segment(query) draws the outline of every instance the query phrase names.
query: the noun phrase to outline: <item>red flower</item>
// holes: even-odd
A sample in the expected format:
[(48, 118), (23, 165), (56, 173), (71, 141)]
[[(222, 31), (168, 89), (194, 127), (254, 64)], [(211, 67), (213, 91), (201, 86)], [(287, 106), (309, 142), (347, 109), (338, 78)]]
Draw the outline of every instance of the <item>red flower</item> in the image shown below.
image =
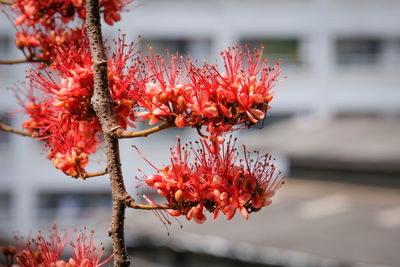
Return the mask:
[(192, 61), (186, 62), (181, 56), (180, 60), (183, 65), (182, 69), (178, 69), (178, 56), (168, 55), (167, 62), (159, 55), (154, 56), (153, 52), (150, 46), (148, 57), (142, 56), (142, 60), (138, 60), (135, 67), (134, 76), (135, 87), (132, 96), (145, 111), (136, 113), (137, 116), (141, 116), (143, 120), (150, 120), (150, 124), (162, 121), (174, 121), (178, 127), (190, 126), (199, 129), (206, 124), (210, 133), (209, 139), (214, 142), (213, 147), (217, 151), (215, 140), (222, 140), (222, 135), (241, 123), (249, 127), (264, 118), (274, 94), (271, 89), (278, 83), (277, 78), (280, 73), (278, 62), (274, 68), (267, 67), (266, 60), (261, 61), (262, 50), (247, 51), (243, 57), (243, 49), (237, 46), (228, 49), (221, 53), (224, 61), (224, 72), (221, 74), (214, 65), (210, 65), (205, 62), (202, 67), (195, 66)]
[[(175, 210), (168, 212), (175, 217), (184, 214), (188, 220), (193, 219), (199, 223), (203, 223), (206, 218), (203, 212), (204, 208), (214, 214), (214, 220), (221, 210), (230, 221), (237, 209), (246, 220), (251, 212), (258, 211), (261, 207), (269, 205), (274, 192), (284, 183), (284, 177), (280, 178), (280, 172), (275, 174), (276, 168), (272, 163), (272, 159), (270, 155), (261, 156), (257, 155), (255, 159), (250, 159), (250, 155), (244, 148), (245, 158), (238, 161), (235, 146), (235, 141), (230, 140), (217, 155), (213, 152), (205, 140), (198, 142), (196, 148), (187, 145), (183, 148), (178, 137), (178, 145), (175, 150), (171, 150), (171, 164), (161, 170), (156, 169), (161, 173), (144, 177), (145, 184), (156, 189), (158, 193), (166, 198), (171, 208)], [(194, 157), (194, 163), (189, 163), (192, 153)]]
[[(93, 95), (93, 70), (90, 51), (85, 48), (89, 45), (83, 30), (74, 32), (80, 43), (70, 43), (55, 50), (55, 61), (52, 66), (52, 71), (32, 68), (29, 73), (30, 87), (26, 93), (28, 103), (23, 105), (30, 119), (24, 123), (23, 127), (27, 129), (46, 142), (47, 146), (50, 150), (49, 157), (53, 162), (55, 167), (72, 176), (78, 176), (85, 173), (85, 167), (88, 161), (88, 155), (96, 152), (96, 148), (100, 143), (101, 127), (91, 103), (91, 99)], [(126, 46), (124, 35), (115, 42), (115, 51), (109, 58), (109, 83), (111, 94), (115, 103), (115, 112), (118, 123), (125, 129), (129, 125), (133, 127), (135, 119), (134, 112), (136, 101), (130, 97), (132, 82), (127, 64), (134, 54), (134, 44)]]
[(101, 246), (99, 252), (96, 248), (93, 243), (93, 239), (94, 231), (91, 231), (90, 239), (87, 245), (87, 237), (84, 232), (79, 233), (78, 237), (75, 243), (71, 242), (73, 258), (70, 262), (72, 261), (76, 264), (75, 266), (84, 267), (82, 266), (94, 267), (98, 267), (103, 265), (109, 261), (113, 257), (113, 253), (108, 259), (100, 263), (104, 250), (104, 246)]
[[(17, 243), (17, 247), (16, 258), (21, 267), (27, 267), (98, 267), (103, 265), (111, 259), (113, 255), (101, 263), (100, 262), (104, 249), (103, 245), (98, 252), (94, 246), (92, 238), (94, 233), (92, 232), (90, 237), (89, 244), (85, 244), (87, 238), (84, 232), (80, 233), (75, 243), (70, 241), (76, 230), (74, 229), (72, 233), (68, 235), (64, 230), (60, 236), (55, 223), (53, 228), (47, 239), (39, 232), (37, 238), (33, 238), (24, 242), (20, 238), (16, 237)], [(62, 255), (64, 249), (69, 242), (73, 252), (72, 256), (67, 263), (59, 257)]]
[(16, 258), (19, 264), (24, 267), (31, 267), (50, 266), (53, 264), (59, 264), (61, 254), (71, 238), (75, 230), (69, 235), (64, 231), (60, 237), (58, 232), (57, 225), (54, 225), (52, 230), (47, 240), (39, 231), (37, 238), (23, 242), (20, 238), (16, 238), (17, 240), (17, 251)]

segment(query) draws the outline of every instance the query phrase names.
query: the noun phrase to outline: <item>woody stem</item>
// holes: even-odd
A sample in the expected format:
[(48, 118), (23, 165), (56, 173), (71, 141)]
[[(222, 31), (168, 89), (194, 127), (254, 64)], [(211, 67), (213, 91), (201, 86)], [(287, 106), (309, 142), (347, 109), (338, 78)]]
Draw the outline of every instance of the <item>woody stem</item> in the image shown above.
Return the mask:
[(0, 117), (0, 130), (16, 134), (23, 136), (32, 137), (32, 134), (28, 132), (23, 131), (15, 129), (3, 123), (3, 122)]
[(107, 169), (109, 174), (113, 201), (112, 220), (109, 232), (110, 237), (111, 235), (114, 254), (114, 267), (125, 267), (130, 265), (125, 245), (124, 233), (125, 205), (123, 198), (127, 193), (125, 187), (122, 174), (119, 150), (119, 142), (118, 137), (123, 129), (118, 125), (115, 114), (113, 102), (108, 83), (107, 59), (103, 44), (101, 29), (99, 10), (99, 0), (86, 0), (86, 21), (87, 35), (89, 40), (94, 70), (94, 93), (91, 101), (102, 128), (104, 136), (107, 160)]

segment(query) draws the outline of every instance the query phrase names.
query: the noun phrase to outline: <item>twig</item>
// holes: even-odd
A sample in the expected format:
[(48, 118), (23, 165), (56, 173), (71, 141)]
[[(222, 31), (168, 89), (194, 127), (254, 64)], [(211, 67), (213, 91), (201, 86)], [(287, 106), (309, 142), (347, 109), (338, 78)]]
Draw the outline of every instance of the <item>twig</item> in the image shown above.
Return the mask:
[(83, 178), (81, 179), (86, 180), (88, 178), (96, 177), (104, 175), (108, 173), (107, 168), (106, 170), (94, 173), (86, 173), (88, 172), (81, 173), (77, 175), (70, 175), (71, 177), (76, 178)]
[(12, 133), (17, 134), (22, 136), (33, 137), (31, 133), (15, 129), (3, 123), (1, 117), (0, 119), (0, 130)]
[(152, 128), (136, 132), (124, 132), (118, 136), (120, 137), (118, 138), (131, 138), (142, 137), (146, 137), (151, 134), (165, 129), (174, 127), (175, 125), (172, 123), (166, 122), (164, 123), (159, 125)]
[(127, 208), (137, 209), (148, 210), (161, 210), (170, 209), (174, 210), (178, 208), (175, 206), (171, 206), (167, 204), (142, 204), (136, 203), (134, 199), (128, 194), (125, 195), (125, 196), (121, 198), (121, 202), (122, 200), (125, 204)]
[(106, 170), (94, 173), (86, 173), (86, 172), (81, 175), (81, 178), (85, 180), (85, 179), (99, 176), (102, 176), (108, 173), (107, 168)]
[(0, 0), (0, 4), (11, 5), (13, 5), (13, 2), (11, 1), (4, 0)]
[(48, 63), (48, 61), (36, 59), (32, 59), (26, 58), (27, 59), (11, 60), (0, 60), (0, 64), (13, 64), (30, 63)]
[(134, 199), (128, 194), (127, 194), (121, 198), (121, 202), (122, 200), (126, 206), (126, 207), (136, 209), (150, 210), (167, 209), (173, 209), (173, 208), (166, 204), (161, 205), (155, 204), (142, 204), (136, 203)]
[(157, 205), (143, 204), (139, 204), (135, 202), (127, 202), (127, 207), (130, 208), (136, 209), (149, 210), (167, 209), (173, 209), (169, 206), (164, 204), (165, 205)]

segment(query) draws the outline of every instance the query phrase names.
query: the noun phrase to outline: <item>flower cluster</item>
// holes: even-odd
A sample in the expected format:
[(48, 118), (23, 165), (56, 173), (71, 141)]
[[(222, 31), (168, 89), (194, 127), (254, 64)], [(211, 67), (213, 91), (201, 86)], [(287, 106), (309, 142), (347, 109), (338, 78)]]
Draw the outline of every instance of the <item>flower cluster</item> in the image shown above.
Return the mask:
[[(154, 56), (150, 46), (149, 55), (136, 62), (135, 75), (135, 84), (137, 88), (132, 96), (136, 99), (139, 106), (146, 110), (135, 114), (143, 120), (149, 120), (151, 124), (161, 121), (169, 121), (173, 119), (177, 127), (189, 126), (199, 129), (203, 126), (207, 126), (207, 130), (210, 134), (208, 138), (213, 142), (212, 149), (218, 149), (218, 145), (224, 141), (222, 134), (231, 131), (235, 125), (242, 124), (249, 127), (264, 118), (265, 114), (274, 95), (272, 88), (278, 83), (277, 79), (280, 73), (278, 61), (273, 68), (266, 66), (266, 60), (262, 58), (262, 49), (256, 50), (245, 49), (237, 46), (221, 52), (224, 64), (223, 71), (219, 72), (216, 66), (206, 63), (201, 67), (196, 67), (192, 61), (187, 62), (181, 57), (168, 55), (167, 63), (160, 55)], [(177, 67), (180, 63), (184, 67)]]
[[(167, 212), (174, 216), (185, 215), (188, 220), (193, 219), (198, 223), (202, 223), (207, 219), (203, 212), (205, 209), (214, 214), (214, 220), (218, 215), (220, 211), (226, 215), (228, 220), (232, 218), (237, 210), (247, 219), (249, 214), (271, 204), (271, 198), (284, 182), (284, 177), (280, 177), (280, 172), (273, 163), (273, 159), (269, 154), (261, 156), (257, 153), (255, 158), (251, 159), (251, 154), (244, 149), (244, 159), (238, 160), (238, 153), (235, 148), (236, 140), (229, 140), (223, 147), (219, 154), (214, 154), (206, 140), (198, 141), (196, 149), (192, 146), (182, 146), (178, 136), (178, 145), (174, 151), (171, 147), (171, 164), (158, 171), (162, 174), (155, 174), (144, 177), (145, 184), (157, 190), (158, 194), (164, 196), (172, 209)], [(190, 163), (191, 154), (194, 154), (194, 163)]]
[[(47, 239), (42, 235), (40, 231), (36, 238), (29, 239), (25, 241), (18, 237), (16, 237), (17, 243), (17, 248), (12, 251), (19, 265), (14, 265), (12, 266), (33, 267), (44, 267), (48, 266), (61, 267), (98, 267), (103, 265), (111, 259), (113, 255), (104, 261), (100, 263), (104, 250), (103, 245), (98, 251), (93, 244), (93, 236), (94, 232), (92, 231), (89, 239), (89, 243), (87, 243), (87, 237), (85, 233), (81, 231), (78, 236), (75, 242), (70, 241), (76, 230), (73, 231), (72, 234), (68, 234), (64, 231), (60, 234), (55, 224)], [(69, 242), (72, 249), (72, 256), (67, 262), (59, 258)], [(6, 251), (9, 252), (10, 248)]]
[(33, 132), (37, 132), (36, 136), (45, 141), (50, 150), (48, 157), (52, 160), (55, 167), (67, 174), (75, 177), (84, 173), (84, 169), (88, 161), (88, 154), (94, 153), (100, 141), (99, 133), (100, 129), (97, 119), (93, 118), (88, 121), (78, 121), (71, 119), (71, 115), (63, 110), (63, 108), (56, 107), (47, 100), (37, 103), (31, 98), (31, 102), (26, 106), (26, 111), (31, 119), (23, 123), (23, 127)]
[[(76, 41), (73, 34), (73, 30), (66, 30), (65, 24), (72, 23), (77, 20), (82, 22), (85, 18), (85, 0), (15, 0), (11, 8), (13, 14), (10, 15), (8, 11), (5, 11), (15, 23), (17, 29), (15, 42), (18, 48), (25, 52), (28, 57), (35, 58), (42, 60), (51, 60), (51, 53), (53, 48), (67, 43)], [(103, 14), (105, 22), (110, 25), (120, 20), (120, 13), (126, 5), (134, 0), (100, 0), (101, 10)]]
[[(23, 105), (26, 113), (30, 116), (30, 120), (26, 121), (22, 126), (45, 141), (50, 150), (49, 157), (53, 162), (55, 167), (72, 176), (78, 176), (86, 173), (84, 169), (88, 161), (88, 154), (94, 153), (100, 142), (101, 127), (90, 101), (93, 94), (93, 69), (90, 51), (84, 48), (89, 46), (84, 34), (81, 30), (81, 41), (79, 45), (71, 44), (67, 49), (61, 48), (55, 51), (56, 60), (53, 65), (54, 71), (31, 69), (29, 73), (30, 85), (27, 95), (28, 103)], [(133, 109), (137, 103), (129, 97), (129, 91), (132, 84), (131, 76), (127, 75), (127, 63), (134, 54), (134, 45), (125, 45), (125, 39), (122, 35), (115, 43), (115, 52), (109, 56), (108, 65), (110, 90), (115, 103), (115, 112), (119, 125), (126, 130), (128, 125), (134, 127), (133, 122), (135, 118)], [(41, 97), (36, 97), (35, 92), (39, 92)]]
[[(108, 47), (108, 75), (110, 91), (114, 101), (117, 121), (122, 128), (133, 127), (137, 116), (151, 124), (161, 121), (172, 122), (178, 127), (190, 126), (197, 129), (201, 137), (210, 139), (212, 152), (218, 155), (220, 146), (225, 140), (223, 136), (237, 125), (251, 126), (264, 117), (274, 94), (272, 90), (280, 73), (278, 62), (274, 68), (267, 67), (265, 59), (261, 64), (262, 50), (247, 51), (243, 57), (243, 48), (235, 47), (227, 49), (222, 53), (224, 64), (224, 71), (221, 75), (216, 66), (205, 63), (202, 68), (196, 68), (192, 61), (187, 62), (176, 56), (169, 56), (167, 64), (161, 56), (154, 56), (151, 47), (149, 56), (138, 57), (132, 66), (128, 64), (136, 53), (134, 44), (126, 45), (124, 35), (114, 42), (115, 48), (113, 54)], [(91, 104), (93, 93), (93, 68), (85, 30), (73, 30), (77, 42), (72, 42), (54, 49), (51, 71), (40, 68), (30, 70), (28, 78), (30, 79), (28, 101), (24, 108), (30, 119), (22, 126), (45, 141), (50, 149), (49, 157), (57, 168), (72, 176), (82, 176), (85, 172), (85, 167), (88, 161), (88, 155), (95, 152), (100, 143), (101, 127)], [(200, 130), (204, 126), (209, 135), (205, 136)], [(36, 97), (33, 92), (40, 92), (41, 98)], [(136, 108), (140, 108), (145, 111), (135, 112)], [(178, 67), (179, 61), (184, 66)]]

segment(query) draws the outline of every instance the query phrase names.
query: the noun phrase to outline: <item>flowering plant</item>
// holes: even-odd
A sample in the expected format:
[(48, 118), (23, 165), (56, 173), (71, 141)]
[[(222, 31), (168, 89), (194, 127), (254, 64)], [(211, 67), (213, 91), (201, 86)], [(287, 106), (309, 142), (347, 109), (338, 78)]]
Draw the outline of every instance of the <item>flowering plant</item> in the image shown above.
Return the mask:
[[(279, 82), (280, 70), (278, 62), (271, 68), (262, 57), (262, 49), (252, 49), (235, 46), (225, 49), (221, 54), (222, 66), (206, 63), (200, 64), (180, 56), (167, 53), (167, 59), (155, 54), (150, 46), (148, 56), (137, 50), (135, 43), (127, 44), (125, 36), (121, 34), (111, 47), (104, 48), (100, 25), (100, 13), (108, 25), (120, 20), (120, 14), (132, 0), (15, 0), (12, 4), (6, 0), (0, 0), (1, 8), (14, 23), (16, 30), (16, 44), (27, 59), (11, 63), (28, 62), (34, 64), (28, 73), (28, 81), (24, 87), (15, 89), (16, 96), (29, 118), (22, 125), (25, 131), (16, 130), (0, 121), (0, 129), (41, 140), (45, 143), (49, 158), (57, 169), (74, 178), (86, 178), (109, 174), (113, 200), (113, 212), (110, 233), (113, 245), (115, 266), (129, 266), (129, 260), (125, 250), (123, 221), (126, 208), (154, 210), (164, 210), (173, 216), (185, 215), (187, 219), (201, 223), (205, 221), (204, 209), (212, 212), (215, 219), (221, 212), (231, 219), (237, 211), (247, 219), (249, 214), (271, 204), (271, 198), (285, 181), (270, 155), (261, 156), (257, 153), (254, 157), (244, 149), (244, 159), (239, 159), (235, 139), (226, 140), (226, 135), (243, 128), (249, 128), (264, 119), (274, 95), (273, 89)], [(171, 164), (163, 168), (156, 168), (157, 174), (142, 176), (143, 184), (148, 186), (166, 199), (167, 204), (156, 204), (150, 197), (144, 196), (149, 205), (138, 204), (127, 192), (122, 175), (118, 139), (142, 137), (171, 127), (190, 127), (195, 129), (201, 138), (192, 145), (182, 146), (179, 137), (177, 147), (171, 150)], [(23, 248), (18, 249), (17, 260), (21, 265), (32, 266), (100, 266), (101, 249), (96, 256), (91, 240), (89, 246), (84, 245), (85, 235), (81, 236), (73, 247), (74, 255), (69, 262), (58, 261), (58, 257), (65, 245), (65, 237), (60, 239), (55, 231), (49, 244), (41, 235)], [(103, 172), (89, 173), (85, 169), (90, 158), (103, 141), (108, 164)], [(152, 127), (142, 131), (128, 131), (129, 127), (134, 129), (137, 118), (148, 123)]]

